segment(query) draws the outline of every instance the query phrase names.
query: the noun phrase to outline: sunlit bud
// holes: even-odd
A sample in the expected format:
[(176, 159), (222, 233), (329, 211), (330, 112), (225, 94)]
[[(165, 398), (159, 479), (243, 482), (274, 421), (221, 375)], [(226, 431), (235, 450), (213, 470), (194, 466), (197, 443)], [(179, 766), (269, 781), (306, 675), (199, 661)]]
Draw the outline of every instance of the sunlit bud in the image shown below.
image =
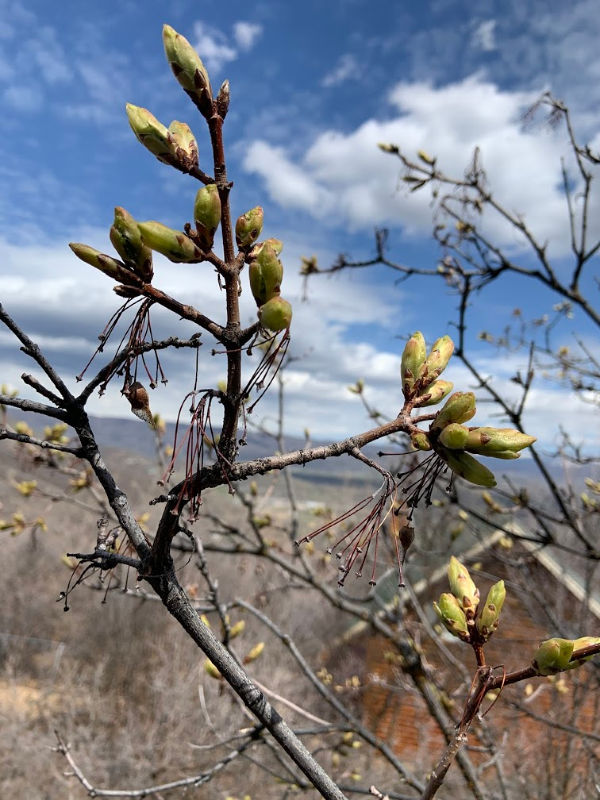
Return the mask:
[(432, 449), (432, 447), (428, 437), (425, 432), (420, 432), (411, 435), (411, 443), (416, 449), (424, 451), (428, 451)]
[(174, 159), (181, 168), (186, 172), (198, 166), (198, 148), (196, 140), (189, 126), (185, 123), (177, 121), (172, 121), (168, 129), (168, 139)]
[(454, 384), (452, 382), (439, 379), (435, 381), (424, 390), (421, 393), (416, 399), (414, 403), (414, 407), (424, 407), (434, 405), (438, 403), (451, 392)]
[(435, 164), (436, 159), (427, 154), (424, 150), (418, 150), (417, 153), (418, 157), (423, 161), (429, 165), (431, 165)]
[(467, 442), (465, 448), (472, 452), (488, 455), (494, 455), (496, 452), (507, 451), (517, 452), (529, 446), (536, 441), (536, 437), (530, 436), (515, 429), (505, 429), (489, 427), (479, 427), (470, 430)]
[(476, 622), (477, 629), (485, 639), (489, 638), (498, 627), (500, 614), (503, 606), (506, 595), (504, 581), (501, 580), (493, 585), (490, 589), (484, 605)]
[(236, 236), (236, 243), (240, 249), (248, 249), (256, 242), (262, 230), (263, 224), (263, 207), (257, 206), (239, 217), (236, 222), (235, 230)]
[(163, 40), (166, 57), (175, 76), (182, 87), (192, 98), (200, 110), (205, 116), (210, 113), (212, 102), (212, 92), (209, 77), (202, 61), (187, 39), (178, 33), (168, 25), (163, 25)]
[(125, 394), (130, 404), (132, 412), (140, 419), (152, 426), (153, 422), (153, 416), (150, 408), (148, 395), (146, 390), (142, 384), (136, 381), (128, 389)]
[(240, 620), (231, 627), (229, 634), (230, 639), (235, 638), (243, 632), (245, 628), (245, 620)]
[(276, 253), (269, 243), (265, 243), (261, 248), (256, 259), (249, 264), (249, 277), (252, 293), (258, 306), (262, 306), (272, 298), (280, 293), (280, 288), (283, 275), (283, 266)]
[(419, 376), (424, 387), (428, 386), (432, 382), (441, 374), (447, 365), (454, 351), (454, 344), (450, 336), (446, 335), (436, 340), (433, 345), (429, 354), (425, 360)]
[(453, 635), (466, 641), (469, 639), (469, 634), (466, 616), (457, 599), (453, 594), (447, 593), (443, 593), (440, 597), (438, 603), (433, 603), (434, 608), (444, 625)]
[(470, 452), (477, 454), (504, 460), (513, 460), (519, 458), (521, 454), (520, 452), (515, 452), (511, 450), (507, 450), (491, 452), (488, 452), (484, 450), (470, 450)]
[(257, 242), (248, 254), (248, 260), (256, 259), (259, 255), (263, 247), (270, 245), (278, 256), (280, 256), (283, 249), (283, 242), (276, 238), (270, 238), (262, 242)]
[(260, 642), (252, 648), (244, 658), (244, 665), (252, 662), (259, 658), (263, 651), (265, 646), (264, 642)]
[(87, 245), (79, 243), (69, 243), (69, 246), (78, 258), (87, 263), (93, 266), (108, 276), (123, 283), (137, 283), (136, 276), (121, 262)]
[(215, 665), (208, 659), (206, 659), (203, 666), (205, 673), (211, 677), (218, 680), (222, 678), (221, 674)]
[(230, 98), (230, 88), (229, 81), (225, 80), (220, 87), (216, 102), (219, 115), (222, 119), (225, 119), (229, 106)]
[[(581, 637), (573, 641), (573, 652), (577, 651), (590, 646), (600, 644), (600, 637), (593, 637), (587, 636), (585, 637)], [(566, 669), (573, 669), (581, 665), (595, 656), (592, 655), (570, 661)]]
[(377, 147), (378, 146), (383, 152), (393, 154), (399, 154), (399, 149), (397, 145), (386, 143), (378, 143)]
[(455, 474), (476, 485), (488, 488), (493, 488), (496, 484), (496, 480), (492, 472), (468, 453), (461, 451), (455, 451), (448, 449), (443, 449), (439, 454)]
[(171, 147), (168, 138), (168, 130), (162, 123), (157, 120), (151, 112), (144, 108), (136, 106), (132, 104), (126, 104), (126, 110), (130, 125), (138, 140), (152, 153), (165, 163), (169, 163), (171, 159)]
[(485, 491), (481, 493), (481, 497), (484, 501), (490, 510), (495, 513), (499, 513), (503, 511), (502, 506), (493, 499), (489, 492)]
[(472, 392), (454, 392), (448, 399), (442, 408), (438, 413), (431, 426), (431, 430), (440, 430), (452, 423), (457, 423), (461, 424), (472, 418), (476, 412), (475, 397)]
[(291, 323), (292, 315), (292, 308), (289, 302), (277, 295), (259, 308), (258, 313), (259, 319), (262, 326), (273, 332), (277, 332), (289, 328)]
[(463, 449), (469, 433), (467, 428), (457, 423), (451, 423), (442, 429), (439, 438), (440, 443), (447, 448), (461, 450)]
[(215, 234), (221, 219), (221, 203), (217, 185), (213, 183), (205, 186), (199, 189), (196, 195), (194, 207), (194, 218), (201, 247), (205, 252), (209, 252), (212, 248)]
[(109, 233), (112, 244), (125, 263), (129, 267), (145, 282), (150, 282), (153, 276), (152, 255), (151, 250), (143, 244), (141, 234), (136, 221), (124, 208), (116, 207), (114, 213), (114, 221)]
[(153, 250), (161, 253), (174, 262), (196, 262), (202, 260), (203, 254), (193, 241), (182, 232), (170, 228), (157, 221), (148, 221), (138, 223), (144, 244)]
[(537, 673), (543, 676), (547, 676), (567, 669), (574, 647), (574, 642), (570, 640), (558, 638), (552, 638), (541, 643), (534, 656), (533, 665)]
[(456, 557), (452, 556), (447, 570), (449, 585), (452, 593), (469, 618), (472, 618), (476, 612), (479, 601), (479, 592), (467, 569)]
[(421, 369), (426, 357), (426, 347), (423, 335), (420, 331), (416, 331), (408, 340), (403, 351), (401, 362), (401, 383), (403, 393), (406, 399), (411, 399), (414, 394), (413, 389), (416, 382), (420, 374)]

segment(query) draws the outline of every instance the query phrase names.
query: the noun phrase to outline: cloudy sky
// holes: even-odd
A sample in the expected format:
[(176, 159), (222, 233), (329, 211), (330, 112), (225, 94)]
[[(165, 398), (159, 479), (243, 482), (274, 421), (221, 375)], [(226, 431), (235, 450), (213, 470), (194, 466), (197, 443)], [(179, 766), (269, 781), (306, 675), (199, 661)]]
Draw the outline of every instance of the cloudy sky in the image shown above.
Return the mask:
[[(288, 429), (295, 434), (308, 427), (316, 437), (345, 436), (368, 425), (359, 402), (345, 387), (364, 378), (372, 402), (385, 413), (396, 414), (400, 404), (398, 372), (403, 337), (421, 328), (429, 341), (451, 330), (457, 300), (442, 283), (417, 281), (395, 285), (393, 273), (380, 269), (313, 280), (305, 303), (298, 271), (301, 256), (315, 254), (325, 267), (342, 251), (357, 258), (372, 255), (374, 227), (390, 228), (390, 255), (400, 262), (431, 269), (440, 255), (431, 242), (431, 209), (426, 195), (408, 195), (399, 181), (399, 162), (377, 149), (377, 142), (395, 142), (408, 154), (421, 148), (436, 155), (443, 170), (461, 177), (476, 144), (497, 196), (547, 242), (558, 269), (566, 269), (568, 253), (567, 215), (560, 189), (560, 158), (568, 153), (563, 130), (524, 123), (524, 114), (543, 90), (550, 90), (571, 106), (579, 133), (598, 146), (600, 129), (600, 19), (595, 1), (484, 0), (433, 0), (419, 4), (386, 0), (195, 2), (164, 2), (0, 0), (0, 300), (67, 376), (76, 376), (95, 348), (99, 332), (119, 304), (106, 278), (71, 255), (66, 243), (79, 240), (111, 253), (108, 233), (115, 205), (125, 206), (137, 219), (157, 219), (175, 228), (192, 218), (194, 182), (153, 159), (133, 137), (124, 112), (127, 101), (150, 109), (166, 125), (174, 118), (190, 123), (199, 140), (201, 164), (210, 172), (207, 130), (166, 66), (161, 39), (161, 24), (167, 22), (191, 40), (205, 62), (215, 87), (229, 77), (232, 100), (225, 130), (234, 217), (258, 203), (265, 207), (265, 234), (285, 241), (283, 295), (294, 304), (293, 354), (298, 358), (288, 372)], [(523, 356), (505, 357), (476, 339), (482, 328), (499, 334), (515, 305), (528, 317), (550, 312), (557, 298), (524, 281), (503, 283), (473, 308), (468, 331), (479, 366), (510, 391), (510, 377), (523, 363)], [(204, 264), (184, 267), (157, 260), (155, 285), (222, 321), (223, 305), (213, 271)], [(574, 434), (589, 437), (592, 409), (540, 380), (533, 389), (529, 427), (550, 445), (559, 422), (557, 407), (575, 409)], [(172, 420), (193, 376), (193, 366), (180, 353), (167, 364), (169, 383), (152, 394), (152, 408)], [(8, 334), (0, 331), (0, 378), (16, 387), (26, 363)], [(211, 386), (225, 373), (221, 356), (211, 357), (208, 336), (200, 361), (203, 385)], [(127, 404), (116, 390), (91, 404), (95, 413), (125, 417)], [(523, 244), (512, 232), (490, 222), (495, 240), (526, 260)], [(559, 330), (567, 345), (575, 332), (593, 342), (585, 320), (578, 313)], [(158, 312), (157, 332), (184, 334), (188, 330)], [(459, 389), (469, 388), (467, 372), (457, 363), (447, 374)], [(243, 294), (243, 317), (250, 323), (256, 311), (248, 291)], [(484, 406), (476, 421), (491, 421), (492, 407)], [(275, 405), (267, 397), (261, 414), (271, 416)]]

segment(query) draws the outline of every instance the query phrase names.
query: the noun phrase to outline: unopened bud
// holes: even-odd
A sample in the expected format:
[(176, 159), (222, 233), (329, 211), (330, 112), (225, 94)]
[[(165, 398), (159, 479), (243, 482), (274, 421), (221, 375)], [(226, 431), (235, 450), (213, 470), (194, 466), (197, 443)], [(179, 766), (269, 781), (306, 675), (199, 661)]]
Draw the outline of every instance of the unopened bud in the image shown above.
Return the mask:
[(466, 614), (468, 618), (473, 618), (477, 609), (479, 601), (479, 592), (467, 569), (456, 557), (452, 556), (450, 560), (447, 572), (450, 589), (453, 594)]
[(414, 395), (413, 388), (420, 374), (422, 366), (425, 361), (426, 355), (426, 347), (423, 335), (420, 331), (416, 331), (408, 340), (403, 351), (401, 363), (401, 381), (403, 393), (406, 399), (411, 399)]
[(420, 378), (423, 389), (436, 380), (446, 367), (454, 351), (454, 344), (450, 336), (446, 335), (435, 341), (429, 354), (425, 360), (422, 368), (420, 372)]
[(495, 453), (505, 451), (511, 451), (515, 453), (531, 445), (536, 441), (536, 437), (530, 436), (515, 429), (505, 429), (489, 427), (479, 427), (470, 430), (467, 442), (464, 448), (470, 451), (484, 455), (495, 455)]
[(200, 245), (205, 252), (209, 252), (212, 248), (215, 234), (221, 219), (221, 203), (217, 185), (213, 183), (205, 186), (199, 189), (196, 195), (194, 207), (194, 217)]
[(567, 669), (574, 647), (574, 642), (570, 640), (558, 638), (553, 638), (544, 641), (540, 644), (534, 656), (533, 665), (538, 675), (547, 676)]
[(420, 431), (420, 432), (411, 435), (411, 442), (414, 447), (419, 450), (424, 451), (428, 451), (432, 449), (432, 447), (428, 437), (425, 432)]
[(161, 253), (174, 262), (197, 262), (203, 260), (203, 253), (190, 238), (180, 231), (172, 229), (156, 221), (148, 221), (138, 223), (144, 244), (153, 250)]
[(429, 165), (434, 165), (436, 159), (432, 157), (423, 150), (418, 150), (417, 153), (418, 157), (423, 161)]
[(440, 597), (438, 603), (433, 603), (434, 608), (444, 625), (453, 635), (465, 641), (469, 640), (469, 634), (466, 616), (456, 597), (452, 594), (448, 593), (443, 593)]
[(259, 658), (263, 651), (265, 646), (264, 642), (260, 642), (252, 648), (244, 658), (244, 665), (252, 662)]
[(283, 266), (271, 244), (265, 243), (259, 252), (257, 258), (250, 263), (249, 270), (249, 278), (252, 293), (258, 306), (261, 306), (280, 293), (280, 288), (283, 275)]
[(453, 472), (464, 479), (476, 485), (488, 488), (493, 488), (496, 484), (496, 480), (492, 472), (486, 467), (466, 452), (440, 448), (438, 452), (440, 456), (448, 465)]
[(245, 620), (240, 620), (232, 626), (229, 632), (229, 638), (232, 639), (238, 636), (244, 631), (245, 627)]
[(212, 100), (212, 92), (209, 77), (205, 67), (199, 56), (186, 38), (179, 34), (169, 25), (163, 25), (163, 42), (167, 60), (178, 82), (193, 100), (203, 115), (207, 116), (211, 112)]
[[(573, 641), (573, 653), (589, 646), (600, 644), (600, 637), (593, 637), (588, 636), (584, 637), (581, 637)], [(580, 666), (595, 656), (590, 655), (579, 659), (570, 660), (567, 669), (572, 669)]]
[(440, 379), (433, 382), (425, 389), (421, 393), (414, 402), (414, 407), (423, 407), (435, 405), (447, 396), (452, 390), (454, 384), (452, 382)]
[(442, 429), (451, 423), (457, 423), (461, 424), (471, 419), (476, 414), (475, 395), (471, 392), (456, 392), (451, 395), (437, 415), (432, 424), (431, 431)]
[(135, 220), (124, 208), (116, 207), (114, 211), (114, 221), (109, 233), (112, 244), (127, 266), (135, 272), (145, 283), (150, 282), (153, 276), (152, 257), (152, 252), (142, 241), (141, 233)]
[(493, 585), (489, 590), (487, 598), (478, 618), (476, 623), (478, 631), (486, 640), (494, 633), (498, 626), (500, 614), (506, 595), (504, 581), (501, 580)]
[(241, 249), (248, 249), (256, 242), (262, 230), (263, 224), (263, 207), (257, 206), (239, 217), (236, 222), (235, 230), (237, 246)]
[(268, 300), (269, 301), (259, 308), (258, 313), (259, 319), (262, 326), (273, 332), (277, 332), (289, 328), (291, 323), (292, 315), (292, 308), (289, 302), (277, 295)]
[(220, 87), (216, 102), (217, 106), (217, 110), (221, 119), (225, 119), (229, 107), (230, 97), (230, 88), (229, 81), (225, 80)]
[(160, 160), (166, 163), (170, 163), (171, 159), (171, 147), (168, 138), (168, 129), (147, 109), (130, 104), (126, 104), (126, 111), (130, 125), (137, 139), (152, 153)]
[(113, 279), (126, 284), (138, 282), (136, 276), (121, 262), (87, 245), (80, 243), (69, 243), (69, 246), (78, 258), (94, 267)]
[(130, 299), (140, 296), (141, 294), (140, 290), (132, 286), (128, 286), (120, 284), (116, 284), (118, 285), (113, 286), (113, 292), (120, 297)]
[(184, 172), (188, 172), (198, 166), (198, 148), (196, 140), (189, 126), (185, 123), (177, 121), (172, 121), (168, 129), (168, 138), (174, 161)]
[(276, 255), (280, 256), (283, 249), (283, 242), (276, 238), (270, 238), (262, 242), (257, 242), (249, 252), (247, 258), (251, 261), (257, 258), (264, 247), (270, 245), (274, 250)]
[(469, 433), (467, 428), (457, 423), (451, 423), (442, 429), (439, 437), (439, 441), (444, 447), (452, 449), (461, 450), (463, 449)]
[(205, 673), (211, 677), (218, 680), (222, 678), (221, 674), (215, 665), (208, 659), (206, 659), (203, 666)]

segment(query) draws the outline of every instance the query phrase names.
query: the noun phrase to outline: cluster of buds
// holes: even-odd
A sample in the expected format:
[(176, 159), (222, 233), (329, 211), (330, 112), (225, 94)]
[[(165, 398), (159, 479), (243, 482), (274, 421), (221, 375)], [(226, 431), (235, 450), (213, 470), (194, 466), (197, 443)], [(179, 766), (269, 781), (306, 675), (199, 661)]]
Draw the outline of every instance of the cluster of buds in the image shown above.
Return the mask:
[(593, 645), (600, 645), (600, 637), (591, 637), (587, 636), (573, 640), (554, 638), (541, 642), (534, 656), (533, 666), (537, 674), (543, 676), (553, 675), (559, 672), (577, 668), (594, 656), (593, 655), (572, 659), (573, 653)]
[(246, 252), (246, 261), (249, 265), (249, 279), (251, 291), (258, 307), (258, 315), (261, 325), (272, 332), (278, 332), (290, 327), (292, 315), (291, 304), (280, 295), (283, 272), (283, 265), (279, 257), (283, 248), (283, 243), (274, 237), (261, 242), (257, 242), (263, 227), (263, 208), (257, 207), (240, 216), (236, 223), (236, 242), (241, 251)]
[(168, 128), (157, 119), (149, 110), (130, 104), (126, 104), (126, 111), (130, 125), (136, 137), (144, 147), (150, 151), (160, 161), (187, 173), (198, 167), (198, 148), (196, 140), (189, 126), (185, 123), (177, 121), (172, 121)]
[[(468, 427), (464, 426), (476, 413), (475, 395), (471, 392), (454, 392), (447, 400), (435, 417), (428, 432), (418, 431), (412, 435), (413, 446), (420, 450), (434, 450), (453, 472), (474, 484), (490, 488), (496, 485), (494, 474), (471, 454), (504, 459), (514, 459), (520, 457), (520, 451), (532, 444), (536, 439), (515, 429), (484, 427)], [(453, 383), (438, 378), (449, 363), (455, 345), (449, 336), (443, 336), (436, 341), (428, 355), (423, 334), (417, 331), (409, 339), (402, 354), (401, 371), (402, 389), (407, 404), (412, 408), (436, 405), (452, 391)]]
[(451, 634), (466, 642), (480, 644), (485, 643), (496, 630), (499, 624), (499, 619), (506, 594), (504, 581), (499, 581), (490, 588), (485, 603), (480, 607), (480, 593), (465, 566), (453, 556), (450, 560), (447, 573), (451, 592), (441, 594), (438, 602), (433, 604), (436, 612), (444, 625)]

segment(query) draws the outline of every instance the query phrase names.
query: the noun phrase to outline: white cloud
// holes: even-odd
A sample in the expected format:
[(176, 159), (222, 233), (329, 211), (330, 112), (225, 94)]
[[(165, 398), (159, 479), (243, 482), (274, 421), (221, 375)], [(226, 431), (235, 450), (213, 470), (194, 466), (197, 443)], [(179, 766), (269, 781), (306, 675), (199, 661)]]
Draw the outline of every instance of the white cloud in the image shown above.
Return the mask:
[(263, 31), (263, 27), (259, 24), (243, 21), (239, 21), (234, 24), (233, 29), (235, 41), (242, 50), (250, 50), (261, 35)]
[(497, 21), (493, 19), (480, 23), (474, 31), (471, 40), (474, 46), (486, 52), (492, 51), (496, 49), (495, 32)]
[[(436, 88), (426, 83), (400, 83), (391, 92), (388, 99), (398, 112), (388, 119), (369, 119), (349, 133), (332, 130), (322, 132), (299, 160), (293, 160), (284, 149), (259, 141), (249, 146), (244, 169), (261, 175), (272, 198), (284, 207), (302, 209), (316, 216), (331, 213), (336, 221), (356, 229), (371, 229), (375, 224), (401, 227), (410, 234), (427, 234), (431, 228), (430, 193), (409, 194), (399, 188), (401, 164), (378, 149), (377, 142), (394, 142), (409, 156), (421, 148), (437, 156), (442, 171), (461, 179), (477, 145), (480, 149), (482, 162), (496, 197), (511, 213), (523, 215), (540, 242), (549, 241), (554, 253), (565, 253), (569, 248), (568, 222), (561, 185), (561, 157), (569, 151), (561, 130), (534, 130), (523, 126), (523, 113), (537, 97), (537, 93), (501, 91), (497, 86), (476, 75), (460, 82)], [(517, 249), (526, 243), (500, 217), (484, 219), (486, 231), (502, 245)]]
[(31, 113), (39, 110), (42, 103), (42, 95), (38, 88), (34, 86), (25, 86), (12, 84), (2, 94), (3, 100), (7, 105), (20, 112)]
[(201, 22), (194, 23), (194, 47), (209, 71), (219, 71), (223, 65), (238, 58), (236, 49), (229, 44), (226, 36), (218, 29)]
[(321, 85), (326, 88), (330, 88), (346, 81), (349, 79), (358, 77), (359, 73), (359, 68), (357, 60), (353, 55), (348, 53), (341, 56), (334, 68), (322, 78)]

